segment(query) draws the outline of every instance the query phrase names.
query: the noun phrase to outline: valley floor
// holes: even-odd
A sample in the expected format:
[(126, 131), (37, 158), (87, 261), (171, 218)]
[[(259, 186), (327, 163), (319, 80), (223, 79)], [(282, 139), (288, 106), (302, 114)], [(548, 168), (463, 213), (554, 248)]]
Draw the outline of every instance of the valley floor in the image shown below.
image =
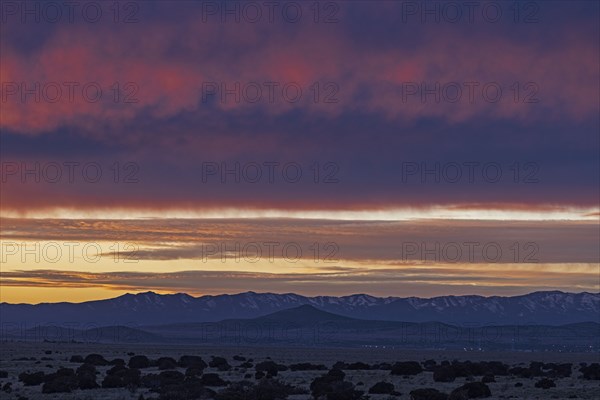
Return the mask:
[[(582, 379), (578, 364), (599, 362), (598, 353), (583, 353), (471, 352), (431, 350), (410, 351), (379, 348), (355, 349), (222, 347), (82, 344), (78, 343), (40, 343), (2, 342), (0, 355), (0, 370), (8, 374), (7, 378), (0, 378), (0, 384), (5, 390), (9, 382), (10, 390), (0, 391), (1, 400), (46, 399), (50, 400), (139, 399), (141, 394), (146, 399), (158, 399), (159, 395), (144, 388), (135, 388), (76, 390), (70, 393), (42, 394), (42, 385), (25, 386), (17, 379), (20, 373), (43, 371), (47, 374), (55, 372), (60, 368), (78, 369), (82, 362), (70, 362), (72, 355), (101, 354), (107, 361), (120, 358), (128, 362), (132, 355), (144, 355), (151, 359), (170, 356), (176, 360), (183, 355), (201, 356), (208, 363), (212, 356), (224, 357), (232, 368), (228, 371), (219, 371), (215, 368), (208, 367), (203, 373), (216, 373), (224, 380), (234, 382), (246, 379), (255, 382), (255, 369), (241, 367), (241, 357), (247, 360), (252, 359), (253, 364), (268, 360), (287, 366), (298, 363), (324, 364), (329, 369), (338, 361), (349, 363), (360, 362), (369, 364), (390, 363), (401, 361), (416, 361), (422, 363), (433, 358), (439, 365), (443, 360), (498, 361), (513, 366), (528, 367), (532, 360), (547, 363), (573, 363), (573, 374), (569, 377), (552, 379), (557, 386), (547, 389), (535, 388), (535, 384), (540, 378), (518, 378), (514, 376), (495, 376), (496, 382), (487, 383), (492, 393), (491, 399), (600, 399), (600, 381)], [(376, 383), (382, 381), (392, 383), (399, 395), (379, 394), (368, 395), (372, 400), (411, 399), (410, 392), (419, 388), (434, 388), (447, 393), (468, 382), (480, 381), (482, 377), (458, 378), (453, 382), (434, 382), (432, 372), (427, 371), (411, 376), (391, 375), (389, 370), (344, 370), (346, 376), (345, 380), (353, 383), (357, 389), (366, 392)], [(293, 394), (288, 399), (312, 399), (309, 387), (314, 379), (326, 374), (328, 370), (298, 371), (287, 370), (278, 373), (276, 378), (284, 382), (305, 390), (306, 394)], [(102, 383), (106, 371), (112, 366), (102, 366), (98, 368), (98, 383)], [(162, 372), (155, 366), (142, 369), (142, 375)], [(223, 387), (209, 387), (218, 392)], [(185, 373), (187, 369), (179, 367), (179, 371)]]

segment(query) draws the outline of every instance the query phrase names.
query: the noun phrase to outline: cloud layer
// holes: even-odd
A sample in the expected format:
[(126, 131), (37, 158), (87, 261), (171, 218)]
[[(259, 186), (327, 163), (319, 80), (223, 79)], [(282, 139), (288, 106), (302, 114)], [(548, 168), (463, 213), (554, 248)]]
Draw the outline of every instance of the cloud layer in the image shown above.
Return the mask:
[[(302, 18), (293, 23), (275, 13), (272, 20), (250, 23), (247, 15), (224, 21), (204, 3), (141, 3), (134, 23), (116, 23), (108, 17), (92, 24), (80, 19), (70, 23), (26, 23), (10, 14), (2, 28), (2, 103), (3, 209), (108, 208), (202, 209), (226, 206), (262, 209), (372, 209), (405, 206), (488, 204), (505, 208), (548, 205), (597, 207), (598, 181), (598, 44), (597, 3), (544, 3), (533, 21), (525, 22), (506, 9), (501, 20), (491, 23), (477, 10), (474, 19), (450, 23), (445, 13), (440, 24), (409, 12), (405, 3), (339, 3), (333, 23), (324, 23), (305, 6)], [(101, 164), (103, 179), (91, 184), (79, 168), (90, 163)], [(67, 164), (79, 163), (73, 182), (66, 182)], [(269, 182), (267, 163), (278, 163), (275, 183)], [(52, 182), (53, 162), (61, 166), (63, 179)], [(263, 167), (258, 185), (251, 182), (256, 175), (254, 164)], [(467, 165), (476, 164), (475, 181), (466, 179), (470, 171)], [(219, 173), (236, 170), (223, 185)], [(303, 176), (299, 182), (292, 182), (299, 165)], [(123, 180), (134, 177), (137, 182), (122, 186)], [(494, 182), (499, 166), (502, 176)], [(96, 102), (98, 89), (104, 95)]]

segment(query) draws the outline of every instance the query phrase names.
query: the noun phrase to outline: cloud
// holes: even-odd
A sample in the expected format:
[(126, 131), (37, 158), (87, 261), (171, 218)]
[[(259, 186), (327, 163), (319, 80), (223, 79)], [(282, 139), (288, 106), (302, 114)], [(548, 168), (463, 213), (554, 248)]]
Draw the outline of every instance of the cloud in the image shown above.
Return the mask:
[[(451, 124), (482, 117), (530, 122), (564, 118), (575, 121), (593, 117), (597, 109), (597, 40), (587, 31), (594, 25), (586, 19), (566, 25), (555, 11), (576, 12), (555, 4), (548, 20), (536, 25), (523, 35), (515, 37), (509, 34), (515, 27), (505, 24), (498, 32), (481, 29), (479, 35), (473, 35), (469, 24), (409, 25), (404, 32), (393, 28), (396, 21), (387, 17), (378, 23), (391, 27), (391, 31), (354, 27), (354, 13), (362, 13), (361, 19), (367, 20), (381, 11), (355, 3), (346, 5), (346, 20), (330, 26), (305, 22), (292, 26), (281, 24), (232, 24), (200, 23), (202, 10), (192, 4), (179, 4), (177, 13), (169, 12), (167, 4), (154, 5), (146, 11), (145, 18), (135, 24), (53, 24), (36, 27), (37, 34), (46, 34), (35, 46), (23, 46), (18, 34), (7, 34), (2, 40), (4, 55), (1, 66), (3, 83), (25, 83), (29, 90), (38, 81), (42, 100), (23, 102), (20, 93), (11, 96), (12, 87), (4, 86), (2, 128), (23, 134), (42, 134), (67, 126), (108, 141), (118, 138), (128, 124), (142, 119), (165, 120), (190, 112), (210, 121), (215, 110), (226, 111), (231, 118), (244, 116), (246, 111), (274, 116), (300, 111), (310, 118), (336, 118), (346, 112), (366, 112), (374, 118), (409, 121), (424, 118), (439, 118)], [(421, 101), (421, 95), (410, 95), (411, 101), (403, 101), (401, 93), (408, 82), (428, 85), (458, 83), (465, 95), (461, 101)], [(255, 98), (254, 83), (267, 93), (264, 82), (278, 82), (275, 100), (261, 101), (234, 101), (235, 94), (220, 100), (221, 83), (231, 90), (237, 81), (241, 86), (240, 97)], [(504, 101), (490, 103), (480, 92), (486, 84), (495, 82), (504, 88)], [(79, 92), (90, 82), (97, 82), (104, 93), (101, 101), (93, 102)], [(304, 95), (298, 103), (289, 101), (281, 91), (288, 82), (302, 86)], [(56, 82), (65, 94), (56, 102), (43, 101), (45, 97), (54, 98), (52, 90), (45, 86)], [(475, 101), (467, 100), (465, 82), (477, 82)], [(73, 101), (68, 96), (64, 82), (79, 82)], [(521, 99), (538, 90), (539, 104), (523, 104)], [(542, 34), (551, 29), (564, 33), (560, 40), (549, 40)], [(207, 82), (216, 82), (218, 94), (207, 96)], [(338, 87), (337, 103), (321, 103)], [(370, 33), (369, 43), (356, 42), (356, 35)], [(114, 82), (120, 82), (121, 98), (115, 103)], [(320, 102), (315, 102), (315, 82), (321, 82)], [(128, 93), (133, 93), (137, 103), (121, 103)], [(20, 32), (30, 27), (13, 24), (9, 26)], [(125, 82), (135, 82), (137, 90), (124, 88)], [(402, 13), (399, 5), (390, 10), (391, 15)], [(336, 86), (331, 89), (325, 87), (325, 82), (334, 82)], [(411, 33), (415, 41), (405, 40), (405, 33)], [(519, 85), (518, 102), (514, 97), (517, 81)]]
[[(40, 220), (3, 218), (1, 232), (4, 251), (9, 243), (18, 244), (23, 242), (76, 243), (120, 243), (119, 250), (125, 256), (124, 243), (135, 249), (131, 256), (134, 260), (149, 261), (198, 260), (204, 262), (211, 260), (227, 262), (256, 260), (267, 262), (273, 267), (278, 262), (296, 258), (313, 262), (318, 259), (324, 267), (333, 267), (337, 261), (356, 262), (373, 266), (390, 262), (455, 264), (474, 264), (492, 261), (499, 264), (522, 263), (531, 264), (532, 269), (538, 263), (597, 263), (600, 258), (598, 227), (596, 221), (529, 221), (441, 220), (374, 221), (294, 219), (173, 219), (109, 220), (49, 219), (40, 224)], [(18, 253), (10, 261), (20, 260)], [(113, 257), (107, 248), (105, 256)]]
[[(340, 3), (339, 23), (313, 23), (310, 8), (300, 23), (221, 23), (218, 17), (203, 23), (202, 5), (181, 1), (176, 7), (158, 2), (140, 5), (139, 23), (117, 25), (112, 21), (89, 23), (23, 24), (14, 17), (2, 25), (1, 100), (3, 210), (105, 209), (202, 210), (219, 208), (305, 210), (416, 208), (434, 206), (522, 208), (597, 207), (598, 189), (598, 58), (597, 7), (586, 2), (550, 3), (543, 5), (543, 17), (535, 24), (515, 24), (508, 9), (502, 23), (420, 23), (416, 17), (402, 23), (402, 2), (374, 7), (357, 2)], [(222, 181), (218, 173), (203, 181), (205, 163), (231, 168), (272, 162), (301, 165), (302, 181), (289, 184), (278, 169), (276, 183), (266, 182), (267, 170), (263, 168), (260, 183)], [(476, 182), (469, 182), (463, 163), (500, 164), (503, 173), (499, 182), (484, 181), (478, 168)], [(63, 166), (61, 182), (21, 177), (24, 170), (34, 169), (37, 162), (42, 168), (53, 163)], [(102, 165), (102, 180), (89, 183), (78, 168), (91, 162)], [(462, 166), (460, 181), (451, 183), (444, 168), (453, 162)], [(420, 172), (434, 168), (439, 162), (442, 178), (422, 182)], [(500, 100), (494, 103), (481, 90), (497, 86), (503, 87)], [(79, 163), (74, 182), (66, 182), (66, 163)], [(404, 181), (403, 162), (424, 167)], [(286, 88), (302, 88), (302, 99), (292, 102)], [(102, 98), (91, 102), (97, 84), (102, 91)], [(324, 184), (326, 177), (335, 177), (337, 184)], [(137, 179), (135, 183), (123, 182), (131, 174)], [(135, 165), (137, 172), (123, 168), (127, 164)], [(458, 89), (463, 97), (451, 102)], [(15, 164), (20, 171), (6, 175)], [(438, 86), (433, 95), (424, 91)]]
[(306, 295), (345, 295), (360, 293), (383, 296), (400, 293), (406, 295), (431, 296), (441, 294), (519, 294), (548, 288), (583, 291), (597, 291), (597, 286), (590, 284), (589, 277), (592, 272), (568, 274), (554, 271), (552, 266), (543, 266), (543, 273), (530, 271), (509, 270), (502, 274), (481, 268), (479, 274), (466, 276), (464, 269), (437, 271), (436, 275), (420, 268), (402, 268), (370, 271), (305, 274), (276, 274), (235, 271), (182, 271), (170, 273), (113, 272), (109, 273), (99, 273), (47, 270), (2, 272), (3, 285), (31, 289), (48, 287), (67, 288), (95, 288), (100, 287), (118, 292), (155, 290), (166, 292), (185, 292), (193, 295), (235, 293), (249, 290), (263, 292), (293, 292)]

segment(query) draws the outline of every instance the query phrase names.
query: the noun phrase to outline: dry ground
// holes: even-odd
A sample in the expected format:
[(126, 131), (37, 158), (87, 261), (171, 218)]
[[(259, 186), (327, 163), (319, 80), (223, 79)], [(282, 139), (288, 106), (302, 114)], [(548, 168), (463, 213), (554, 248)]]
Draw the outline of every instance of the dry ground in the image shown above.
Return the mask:
[[(600, 399), (600, 381), (579, 380), (578, 366), (580, 362), (600, 362), (598, 354), (502, 352), (494, 353), (483, 352), (435, 351), (413, 351), (375, 348), (359, 349), (275, 348), (178, 346), (118, 345), (64, 343), (38, 343), (2, 342), (0, 357), (0, 371), (8, 371), (8, 379), (0, 379), (1, 386), (12, 381), (12, 393), (0, 392), (0, 399), (7, 400), (23, 398), (55, 400), (130, 399), (138, 400), (141, 393), (151, 398), (157, 398), (157, 394), (151, 394), (145, 389), (138, 389), (132, 392), (124, 389), (101, 389), (78, 391), (68, 394), (41, 394), (41, 386), (24, 387), (17, 377), (23, 371), (44, 371), (49, 374), (60, 367), (77, 368), (81, 363), (69, 363), (71, 355), (101, 354), (107, 359), (122, 358), (127, 361), (130, 357), (127, 353), (133, 353), (151, 358), (170, 357), (177, 359), (182, 355), (199, 355), (208, 362), (213, 355), (225, 357), (234, 368), (241, 363), (232, 359), (235, 354), (254, 359), (255, 363), (271, 358), (275, 362), (287, 365), (303, 362), (325, 364), (329, 369), (336, 361), (373, 363), (435, 359), (438, 363), (444, 360), (500, 361), (513, 366), (520, 365), (527, 366), (532, 361), (573, 363), (573, 377), (554, 380), (558, 386), (547, 390), (535, 388), (534, 384), (540, 378), (524, 379), (498, 376), (495, 383), (488, 383), (494, 399)], [(346, 371), (347, 379), (357, 385), (357, 389), (367, 391), (375, 382), (383, 381), (392, 382), (401, 395), (394, 397), (387, 395), (371, 395), (371, 400), (396, 399), (410, 399), (409, 392), (417, 388), (432, 387), (448, 393), (466, 382), (466, 378), (458, 378), (452, 383), (434, 383), (431, 372), (424, 372), (413, 377), (392, 376), (388, 371), (368, 370), (364, 371)], [(307, 389), (314, 378), (322, 375), (327, 371), (284, 371), (277, 376), (287, 383)], [(234, 370), (219, 373), (224, 380), (241, 381), (246, 373), (255, 374), (253, 370)], [(294, 395), (290, 399), (311, 399), (310, 395)], [(156, 373), (158, 368), (143, 369), (143, 374)], [(98, 367), (102, 374), (110, 367)], [(218, 372), (210, 367), (204, 372)], [(516, 382), (521, 382), (524, 387), (515, 387)], [(35, 358), (31, 360), (16, 361), (22, 358)]]

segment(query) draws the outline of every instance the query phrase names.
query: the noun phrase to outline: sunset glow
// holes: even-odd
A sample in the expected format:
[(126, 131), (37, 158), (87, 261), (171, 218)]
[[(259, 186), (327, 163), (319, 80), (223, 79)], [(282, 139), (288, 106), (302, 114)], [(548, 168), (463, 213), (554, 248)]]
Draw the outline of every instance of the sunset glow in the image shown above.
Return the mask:
[(107, 9), (94, 24), (77, 13), (72, 21), (50, 22), (43, 13), (37, 21), (6, 5), (2, 8), (0, 76), (0, 251), (1, 302), (76, 302), (142, 292), (205, 294), (256, 292), (345, 295), (363, 293), (380, 296), (431, 296), (453, 294), (513, 295), (545, 290), (598, 292), (600, 268), (599, 57), (598, 2), (542, 2), (535, 18), (521, 2), (490, 23), (490, 16), (476, 11), (473, 21), (432, 21), (401, 2), (383, 1), (302, 4), (297, 21), (280, 10), (255, 21), (243, 10), (220, 15), (217, 2), (141, 2), (136, 9)]

